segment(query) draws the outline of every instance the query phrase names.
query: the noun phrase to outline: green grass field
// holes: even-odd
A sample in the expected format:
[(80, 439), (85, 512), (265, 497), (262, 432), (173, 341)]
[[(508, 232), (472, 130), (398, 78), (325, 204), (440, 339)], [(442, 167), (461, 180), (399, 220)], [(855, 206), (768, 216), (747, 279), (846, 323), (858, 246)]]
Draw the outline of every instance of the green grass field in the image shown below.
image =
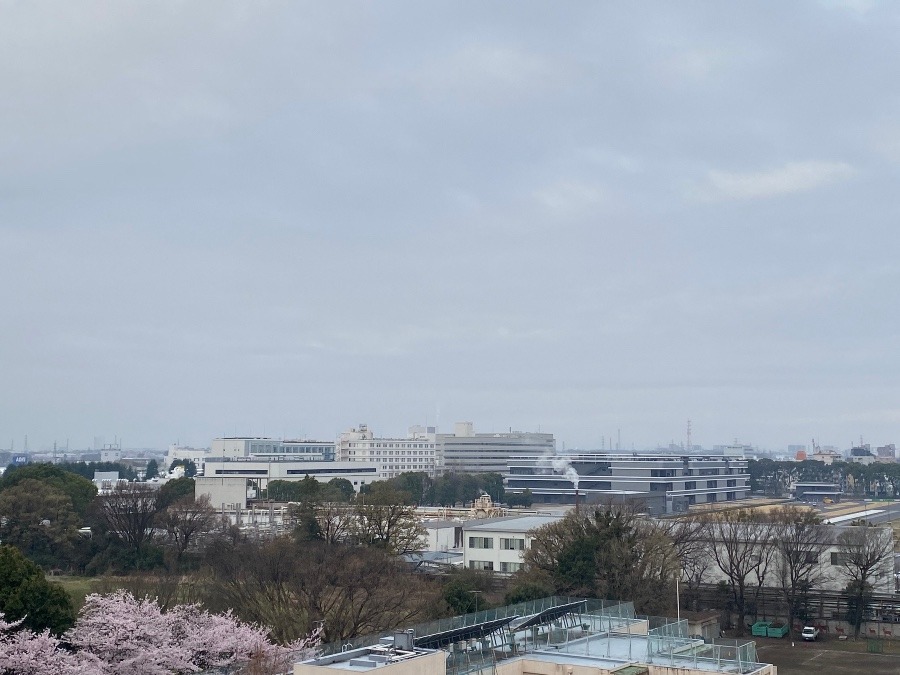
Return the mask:
[(87, 595), (94, 592), (99, 592), (103, 589), (100, 588), (102, 580), (98, 578), (71, 576), (48, 576), (47, 579), (62, 586), (71, 597), (76, 610), (81, 608)]

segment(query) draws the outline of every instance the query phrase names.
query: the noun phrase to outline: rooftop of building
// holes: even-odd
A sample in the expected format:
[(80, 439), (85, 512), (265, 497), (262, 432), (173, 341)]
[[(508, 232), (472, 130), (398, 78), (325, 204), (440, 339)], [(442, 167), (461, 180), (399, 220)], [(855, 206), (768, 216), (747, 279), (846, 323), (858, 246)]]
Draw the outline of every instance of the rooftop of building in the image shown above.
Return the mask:
[(319, 657), (296, 664), (294, 672), (311, 675), (325, 668), (348, 670), (390, 667), (394, 654), (402, 660), (434, 658), (428, 665), (437, 668), (418, 671), (444, 675), (488, 674), (517, 661), (545, 662), (560, 665), (583, 665), (601, 672), (636, 673), (653, 666), (653, 672), (738, 673), (745, 675), (769, 675), (775, 671), (772, 666), (758, 662), (755, 645), (752, 641), (728, 641), (714, 644), (688, 637), (688, 621), (653, 617), (636, 617), (631, 603), (555, 596), (418, 625), (390, 636), (373, 635), (325, 646)]
[(733, 464), (742, 462), (746, 463), (746, 459), (741, 457), (711, 454), (691, 454), (669, 455), (650, 453), (624, 453), (620, 451), (581, 451), (577, 453), (564, 454), (553, 457), (542, 456), (537, 458), (532, 455), (512, 456), (509, 461), (521, 460), (529, 462), (542, 461), (549, 464), (554, 459), (560, 458), (572, 461), (597, 461), (608, 460), (631, 461), (672, 462), (694, 461), (723, 463), (727, 462)]
[(526, 516), (512, 516), (465, 521), (462, 526), (467, 530), (477, 530), (511, 532), (526, 532), (559, 521), (563, 516), (547, 515), (528, 515)]

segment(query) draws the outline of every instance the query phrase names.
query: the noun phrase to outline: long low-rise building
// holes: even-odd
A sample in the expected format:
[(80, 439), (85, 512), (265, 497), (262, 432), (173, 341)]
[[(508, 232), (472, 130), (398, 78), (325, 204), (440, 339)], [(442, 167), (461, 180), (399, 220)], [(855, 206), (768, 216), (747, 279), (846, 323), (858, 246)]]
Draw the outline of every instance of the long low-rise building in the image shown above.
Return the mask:
[(684, 512), (690, 505), (740, 500), (750, 496), (749, 478), (746, 459), (736, 457), (695, 455), (677, 456), (598, 453), (583, 453), (550, 458), (516, 457), (511, 459), (504, 479), (507, 492), (520, 494), (529, 489), (535, 503), (574, 504), (577, 496), (586, 501), (602, 501), (645, 496), (648, 510), (654, 514)]
[[(852, 579), (850, 570), (855, 569), (853, 564), (848, 562), (848, 546), (840, 544), (842, 534), (850, 542), (859, 541), (860, 545), (867, 553), (867, 564), (872, 564), (868, 580), (873, 592), (881, 594), (895, 593), (894, 564), (893, 556), (894, 542), (893, 530), (889, 527), (835, 525), (822, 525), (821, 548), (814, 553), (812, 543), (803, 545), (804, 554), (814, 566), (808, 573), (808, 578), (816, 580), (816, 590), (841, 592)], [(723, 537), (729, 541), (727, 545), (709, 538), (704, 541), (710, 562), (699, 580), (703, 583), (716, 583), (727, 581), (728, 577), (716, 563), (711, 548), (718, 547), (718, 555), (726, 564), (730, 561), (729, 546), (736, 552), (754, 556), (759, 566), (758, 571), (748, 575), (752, 583), (761, 579), (760, 585), (767, 588), (781, 588), (777, 542), (783, 529), (775, 523), (758, 550), (744, 549), (744, 540), (739, 529), (726, 529)], [(879, 558), (875, 552), (879, 550), (892, 552)], [(865, 535), (865, 539), (854, 539), (853, 534)], [(807, 535), (807, 541), (815, 540)]]
[(195, 492), (197, 496), (207, 494), (215, 507), (224, 504), (246, 508), (248, 498), (253, 498), (267, 488), (270, 481), (277, 480), (298, 481), (310, 476), (323, 484), (335, 478), (343, 478), (349, 481), (358, 493), (363, 486), (379, 480), (378, 468), (375, 464), (358, 462), (316, 461), (299, 460), (289, 457), (262, 459), (253, 457), (213, 458), (206, 459), (205, 476), (195, 478)]
[(174, 445), (170, 446), (165, 459), (167, 470), (174, 460), (184, 460), (193, 462), (199, 475), (206, 474), (206, 462), (210, 459), (214, 461), (227, 459), (248, 458), (263, 460), (275, 460), (334, 461), (336, 457), (336, 443), (331, 441), (277, 439), (267, 437), (222, 437), (213, 439), (210, 448), (193, 448)]

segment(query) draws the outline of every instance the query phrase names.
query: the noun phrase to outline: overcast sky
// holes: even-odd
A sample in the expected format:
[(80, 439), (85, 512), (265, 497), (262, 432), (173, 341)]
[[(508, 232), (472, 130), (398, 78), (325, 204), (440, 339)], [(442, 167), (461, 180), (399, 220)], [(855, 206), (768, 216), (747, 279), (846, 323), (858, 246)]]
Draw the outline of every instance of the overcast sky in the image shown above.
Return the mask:
[(382, 435), (405, 435), (407, 425), (471, 420), (478, 431), (547, 430), (568, 447), (597, 448), (620, 430), (623, 448), (682, 442), (690, 418), (695, 442), (708, 447), (735, 440), (772, 449), (796, 443), (900, 442), (898, 208), (900, 168), (900, 4), (889, 2), (311, 2), (0, 2), (0, 446), (90, 445), (95, 436), (121, 437), (127, 447), (206, 446), (213, 436), (234, 433), (327, 439), (362, 421)]

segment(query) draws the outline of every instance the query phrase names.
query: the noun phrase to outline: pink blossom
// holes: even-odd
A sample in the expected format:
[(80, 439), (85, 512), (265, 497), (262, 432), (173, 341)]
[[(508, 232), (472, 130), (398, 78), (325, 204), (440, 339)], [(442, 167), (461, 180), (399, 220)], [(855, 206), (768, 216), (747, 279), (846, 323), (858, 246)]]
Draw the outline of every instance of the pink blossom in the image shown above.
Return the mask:
[(315, 647), (321, 643), (322, 625), (305, 638), (284, 647), (271, 643), (264, 628), (237, 620), (230, 611), (220, 615), (212, 614), (195, 605), (179, 605), (164, 613), (153, 599), (137, 599), (128, 592), (119, 591), (108, 595), (89, 594), (74, 627), (63, 636), (68, 648), (48, 632), (37, 634), (21, 628), (21, 621), (9, 623), (0, 615), (0, 672), (9, 675), (178, 675), (249, 662), (287, 669), (290, 663), (312, 657)]
[(110, 672), (104, 666), (94, 655), (86, 653), (73, 653), (60, 647), (60, 640), (50, 635), (49, 631), (37, 634), (29, 630), (19, 628), (22, 620), (10, 623), (6, 622), (0, 613), (0, 671), (9, 675), (105, 675)]

